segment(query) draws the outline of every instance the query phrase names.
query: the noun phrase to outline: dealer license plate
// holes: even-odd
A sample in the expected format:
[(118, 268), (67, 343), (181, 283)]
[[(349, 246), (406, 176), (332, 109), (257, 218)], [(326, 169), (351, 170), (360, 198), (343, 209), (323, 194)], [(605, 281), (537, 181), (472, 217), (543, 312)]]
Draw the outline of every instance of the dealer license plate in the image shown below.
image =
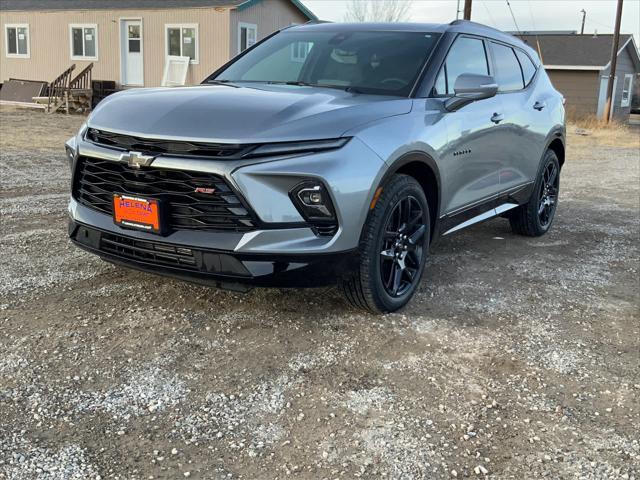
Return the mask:
[(113, 201), (113, 212), (114, 222), (119, 225), (125, 227), (138, 229), (155, 233), (161, 233), (160, 212), (160, 205), (158, 200), (124, 195), (114, 194)]

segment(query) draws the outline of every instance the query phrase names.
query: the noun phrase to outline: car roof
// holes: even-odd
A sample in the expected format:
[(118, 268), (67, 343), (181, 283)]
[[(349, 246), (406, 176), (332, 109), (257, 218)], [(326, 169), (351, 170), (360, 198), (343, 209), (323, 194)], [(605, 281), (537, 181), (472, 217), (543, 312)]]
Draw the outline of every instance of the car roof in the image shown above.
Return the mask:
[(426, 23), (370, 23), (366, 22), (356, 23), (311, 22), (290, 27), (286, 31), (316, 31), (339, 32), (376, 31), (393, 31), (443, 33), (449, 32), (459, 34), (459, 33), (477, 35), (504, 42), (525, 50), (539, 64), (539, 60), (535, 50), (515, 36), (503, 32), (494, 28), (475, 22), (463, 20), (456, 20), (448, 24)]

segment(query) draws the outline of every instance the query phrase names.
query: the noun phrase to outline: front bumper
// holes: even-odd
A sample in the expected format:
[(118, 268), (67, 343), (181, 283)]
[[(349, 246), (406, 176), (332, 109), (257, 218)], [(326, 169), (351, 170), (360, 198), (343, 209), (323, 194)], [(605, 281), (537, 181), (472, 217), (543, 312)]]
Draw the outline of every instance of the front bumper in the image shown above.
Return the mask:
[(142, 271), (157, 274), (195, 283), (244, 292), (253, 286), (270, 287), (315, 287), (335, 284), (336, 279), (357, 267), (359, 257), (355, 251), (316, 255), (254, 254), (187, 246), (163, 242), (162, 237), (152, 240), (131, 236), (132, 232), (127, 231), (127, 235), (94, 228), (69, 219), (69, 237), (74, 244), (112, 263)]
[[(337, 253), (357, 248), (373, 195), (387, 168), (386, 164), (360, 140), (354, 138), (341, 149), (315, 153), (231, 161), (211, 159), (182, 158), (158, 155), (148, 168), (211, 173), (223, 178), (238, 191), (259, 219), (259, 228), (245, 233), (176, 230), (159, 240), (177, 244), (247, 253), (292, 254), (300, 255)], [(334, 235), (320, 237), (304, 220), (289, 197), (289, 192), (303, 180), (317, 179), (326, 186), (334, 206), (338, 227)], [(135, 236), (139, 234), (115, 226), (110, 216), (96, 211), (81, 204), (72, 198), (69, 205), (69, 213), (73, 220), (105, 230)], [(121, 151), (103, 147), (77, 138), (77, 155), (116, 162), (120, 162)], [(72, 169), (76, 166), (73, 160)]]

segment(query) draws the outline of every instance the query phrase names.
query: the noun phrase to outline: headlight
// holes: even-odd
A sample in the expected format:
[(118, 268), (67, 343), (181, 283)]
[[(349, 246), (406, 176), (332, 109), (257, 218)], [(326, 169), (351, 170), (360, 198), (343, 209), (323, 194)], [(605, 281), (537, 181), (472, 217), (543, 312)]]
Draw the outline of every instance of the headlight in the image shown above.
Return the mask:
[(65, 151), (69, 166), (70, 169), (73, 170), (73, 166), (77, 155), (77, 141), (75, 136), (69, 139), (65, 144)]
[(245, 155), (245, 158), (250, 157), (268, 156), (303, 153), (316, 152), (337, 149), (345, 145), (351, 138), (347, 138), (313, 141), (289, 142), (266, 144), (257, 147)]

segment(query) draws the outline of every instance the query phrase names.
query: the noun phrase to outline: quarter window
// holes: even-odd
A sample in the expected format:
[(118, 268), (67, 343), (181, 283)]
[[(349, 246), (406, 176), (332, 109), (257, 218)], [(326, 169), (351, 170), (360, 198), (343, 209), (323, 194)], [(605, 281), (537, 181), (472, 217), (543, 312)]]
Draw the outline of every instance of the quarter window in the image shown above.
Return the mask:
[(456, 78), (462, 74), (468, 73), (485, 75), (489, 75), (488, 63), (483, 41), (476, 38), (462, 37), (457, 39), (449, 52), (446, 60), (436, 80), (434, 90), (436, 95), (453, 95)]
[(239, 53), (240, 53), (254, 45), (257, 41), (257, 25), (253, 24), (243, 23), (239, 23), (239, 41), (238, 39)]
[(25, 24), (19, 25), (5, 25), (6, 49), (6, 57), (18, 57), (29, 58), (29, 26)]
[(529, 56), (520, 50), (516, 49), (515, 51), (521, 67), (524, 79), (524, 85), (528, 86), (531, 81), (536, 73), (536, 68), (534, 64), (531, 60)]
[(519, 90), (524, 88), (523, 76), (520, 64), (512, 48), (492, 42), (492, 47), (494, 55), (495, 67), (496, 72), (495, 77), (498, 84), (498, 91), (503, 92)]
[(73, 59), (97, 59), (97, 25), (70, 25), (71, 57)]
[(167, 51), (167, 55), (172, 56), (184, 56), (190, 58), (190, 63), (198, 63), (198, 29), (197, 25), (166, 25)]

